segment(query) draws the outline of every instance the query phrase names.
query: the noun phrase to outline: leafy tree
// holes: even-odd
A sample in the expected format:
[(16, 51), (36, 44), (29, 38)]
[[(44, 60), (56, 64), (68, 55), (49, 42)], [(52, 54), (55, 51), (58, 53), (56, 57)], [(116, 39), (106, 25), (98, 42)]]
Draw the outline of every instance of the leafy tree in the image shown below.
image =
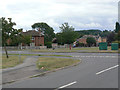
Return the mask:
[(78, 37), (78, 33), (75, 32), (73, 27), (68, 25), (68, 23), (64, 23), (64, 25), (63, 23), (61, 27), (60, 25), (61, 32), (62, 33), (58, 35), (60, 35), (58, 39), (59, 40), (61, 40), (61, 43), (68, 44), (70, 44), (74, 42)]
[(63, 33), (57, 33), (56, 35), (57, 43), (60, 45), (64, 45), (62, 34)]
[(31, 42), (31, 36), (29, 35), (24, 35), (26, 36), (22, 36), (21, 39), (22, 40), (21, 43), (23, 43), (27, 45), (29, 45)]
[(2, 19), (0, 17), (0, 48), (2, 45)]
[(91, 29), (89, 30), (83, 30), (77, 31), (75, 32), (79, 33), (79, 38), (80, 38), (85, 35), (99, 35), (97, 34), (101, 35), (102, 33), (102, 31), (100, 30)]
[(118, 33), (120, 30), (120, 25), (117, 21), (116, 24), (115, 32)]
[(47, 42), (46, 44), (47, 48), (52, 48), (52, 42)]
[(101, 33), (101, 37), (108, 37), (111, 32), (112, 31), (105, 30)]
[(109, 30), (103, 30), (105, 31), (98, 30), (92, 29), (94, 30), (90, 29), (92, 30), (83, 30), (77, 31), (75, 32), (79, 33), (79, 38), (80, 38), (85, 35), (96, 35), (94, 36), (99, 35), (102, 37), (106, 37), (112, 32)]
[(13, 39), (11, 40), (15, 39), (16, 36), (19, 35), (22, 30), (23, 29), (15, 29), (12, 27), (16, 25), (16, 23), (14, 22), (12, 22), (12, 18), (8, 18), (8, 20), (6, 20), (6, 19), (2, 17), (1, 19), (2, 23), (2, 43), (4, 47), (6, 54), (7, 59), (8, 57), (8, 52), (7, 54), (6, 44), (8, 39)]
[(55, 34), (53, 28), (51, 27), (46, 23), (42, 23), (44, 22), (40, 23), (34, 23), (32, 26), (33, 30), (34, 29), (40, 30), (44, 33), (45, 45), (47, 45), (47, 42), (52, 42), (52, 40), (55, 36)]
[(108, 44), (112, 43), (112, 41), (115, 41), (115, 35), (117, 35), (113, 32), (112, 32), (107, 36), (107, 40)]
[(88, 37), (86, 40), (87, 43), (89, 47), (93, 45), (94, 44), (96, 44), (96, 42), (95, 38), (91, 37)]
[(20, 34), (22, 35), (18, 35), (13, 38), (15, 39), (11, 39), (10, 42), (10, 46), (17, 46), (21, 44), (22, 43), (26, 44), (24, 45), (29, 45), (31, 42), (31, 36), (29, 35), (24, 35)]

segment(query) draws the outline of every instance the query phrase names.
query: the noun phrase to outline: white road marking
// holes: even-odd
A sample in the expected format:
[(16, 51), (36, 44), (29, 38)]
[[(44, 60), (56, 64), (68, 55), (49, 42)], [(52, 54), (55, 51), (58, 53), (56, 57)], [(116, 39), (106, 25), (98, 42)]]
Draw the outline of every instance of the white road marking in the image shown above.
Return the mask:
[(76, 83), (78, 82), (76, 81), (73, 82), (68, 84), (67, 84), (58, 88), (59, 89), (61, 89), (67, 87)]
[(109, 68), (101, 71), (95, 74), (98, 75), (107, 71), (118, 67), (120, 65), (116, 65), (114, 66)]
[(72, 56), (75, 57), (92, 57), (90, 58), (94, 57), (95, 59), (95, 57), (100, 58), (98, 57), (103, 58), (115, 58), (119, 56)]

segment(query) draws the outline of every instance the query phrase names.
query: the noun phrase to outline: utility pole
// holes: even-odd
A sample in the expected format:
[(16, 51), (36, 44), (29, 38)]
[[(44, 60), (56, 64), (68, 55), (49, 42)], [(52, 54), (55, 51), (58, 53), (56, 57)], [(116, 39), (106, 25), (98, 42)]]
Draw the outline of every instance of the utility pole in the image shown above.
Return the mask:
[(20, 49), (20, 45), (18, 45), (18, 49), (19, 55), (19, 64), (21, 61), (21, 55), (19, 49)]

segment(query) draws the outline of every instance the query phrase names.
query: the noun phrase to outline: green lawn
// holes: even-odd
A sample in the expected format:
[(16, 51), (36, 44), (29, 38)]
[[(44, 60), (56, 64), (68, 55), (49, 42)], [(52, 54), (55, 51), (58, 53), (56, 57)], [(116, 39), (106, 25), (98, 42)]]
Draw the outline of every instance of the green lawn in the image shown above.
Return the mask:
[(86, 52), (91, 53), (93, 53), (91, 52), (96, 53), (98, 52), (103, 53), (116, 53), (119, 51), (115, 50), (111, 50), (111, 47), (108, 47), (108, 50), (99, 50), (99, 47), (82, 47), (80, 48), (72, 48), (71, 50), (68, 48), (59, 48), (54, 50), (50, 49), (35, 49), (30, 51), (35, 52), (56, 52), (60, 53), (64, 52), (62, 53), (67, 52), (65, 53), (70, 52), (82, 52), (85, 53), (83, 52), (88, 53)]
[[(63, 57), (71, 57), (73, 56), (65, 55), (56, 55), (52, 54), (54, 55), (50, 54), (45, 55), (41, 54), (19, 54), (22, 56), (50, 56)], [(10, 55), (20, 55), (18, 54), (7, 54)], [(3, 55), (5, 55), (4, 53)]]
[(52, 49), (36, 49), (30, 51), (37, 52), (76, 52), (80, 50), (99, 50), (99, 48), (97, 47), (88, 48), (90, 47), (82, 48), (84, 47), (80, 48), (72, 48), (71, 50), (68, 48), (59, 48), (54, 50)]
[(7, 57), (4, 55), (2, 57), (2, 66), (0, 66), (0, 68), (6, 68), (13, 67), (19, 64), (23, 63), (23, 60), (27, 57), (25, 56), (21, 56), (21, 61), (19, 63), (19, 57), (17, 56), (9, 56), (9, 58), (5, 58)]
[(67, 66), (80, 62), (80, 60), (69, 59), (63, 58), (54, 58), (44, 57), (40, 57), (37, 62), (38, 63), (36, 63), (38, 68), (41, 69), (42, 69), (42, 66), (44, 70), (51, 70), (63, 67)]

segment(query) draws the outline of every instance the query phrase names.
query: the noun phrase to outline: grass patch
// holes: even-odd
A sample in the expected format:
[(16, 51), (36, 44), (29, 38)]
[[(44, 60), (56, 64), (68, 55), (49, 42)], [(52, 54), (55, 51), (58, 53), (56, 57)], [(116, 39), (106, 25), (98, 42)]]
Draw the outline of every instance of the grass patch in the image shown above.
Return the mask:
[(60, 48), (58, 49), (54, 49), (56, 50), (50, 49), (34, 49), (30, 51), (35, 52), (54, 52), (58, 53), (65, 52), (75, 52), (77, 51), (73, 49), (71, 50), (68, 48)]
[(51, 56), (62, 57), (71, 57), (73, 56), (65, 55), (37, 55), (40, 56)]
[(0, 68), (6, 68), (13, 67), (19, 64), (23, 63), (23, 61), (26, 57), (25, 56), (21, 56), (21, 61), (19, 63), (19, 57), (17, 56), (9, 56), (9, 58), (6, 58), (6, 56), (2, 56), (2, 66), (0, 66)]
[[(19, 54), (22, 56), (38, 56), (40, 54)], [(11, 54), (7, 54), (10, 55), (20, 55), (18, 54), (13, 53)], [(3, 55), (5, 55), (4, 53)]]
[[(22, 56), (50, 56), (63, 57), (71, 57), (73, 56), (65, 55), (54, 55), (50, 54), (46, 55), (38, 54), (19, 54)], [(7, 54), (10, 55), (20, 55), (18, 54)], [(3, 55), (5, 55), (4, 53)]]
[(37, 64), (38, 69), (41, 69), (43, 66), (44, 71), (45, 69), (46, 71), (55, 69), (67, 66), (80, 62), (80, 60), (69, 59), (63, 58), (54, 58), (44, 57), (40, 57), (37, 62), (36, 64)]
[(103, 52), (110, 53), (108, 52), (113, 53), (115, 53), (113, 52), (117, 53), (117, 51), (111, 50), (111, 47), (108, 47), (108, 50), (99, 50), (99, 47), (83, 47), (79, 48), (72, 48), (71, 50), (68, 48), (59, 48), (54, 50), (50, 49), (34, 49), (30, 51), (37, 52), (51, 52), (62, 53), (66, 52), (64, 53), (71, 52), (81, 52), (85, 53), (84, 52), (86, 53), (89, 52), (87, 53), (92, 52), (90, 53), (94, 52), (92, 53), (97, 52), (101, 52), (105, 53)]

